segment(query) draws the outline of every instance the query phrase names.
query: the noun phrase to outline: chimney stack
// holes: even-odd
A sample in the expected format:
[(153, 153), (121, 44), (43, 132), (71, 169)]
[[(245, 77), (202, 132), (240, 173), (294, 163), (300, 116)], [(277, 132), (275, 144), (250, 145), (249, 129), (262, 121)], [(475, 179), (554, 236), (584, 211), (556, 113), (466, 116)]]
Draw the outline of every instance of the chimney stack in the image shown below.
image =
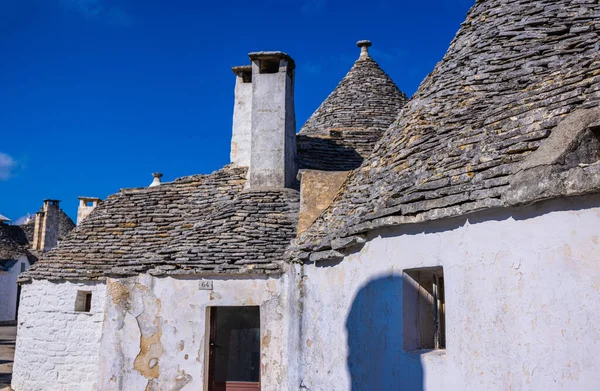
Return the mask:
[(76, 225), (79, 226), (80, 224), (102, 200), (100, 198), (92, 197), (85, 197), (81, 196), (78, 197), (79, 201), (79, 205), (77, 215), (77, 220)]
[(154, 173), (152, 173), (153, 178), (154, 178), (152, 183), (148, 186), (150, 187), (153, 187), (161, 185), (161, 179), (163, 175), (162, 173), (156, 172)]
[(236, 76), (234, 106), (230, 161), (237, 166), (246, 167), (250, 166), (251, 128), (252, 98), (252, 66), (249, 65), (233, 67), (232, 70)]
[(33, 241), (33, 249), (41, 251), (48, 251), (53, 248), (58, 244), (59, 224), (59, 200), (46, 199), (42, 208), (35, 216), (34, 234)]
[(249, 54), (252, 65), (252, 80), (250, 160), (247, 188), (273, 187), (277, 188), (292, 187), (295, 181), (297, 169), (295, 160), (296, 154), (296, 130), (294, 106), (294, 71), (295, 65), (293, 59), (284, 52), (255, 52)]

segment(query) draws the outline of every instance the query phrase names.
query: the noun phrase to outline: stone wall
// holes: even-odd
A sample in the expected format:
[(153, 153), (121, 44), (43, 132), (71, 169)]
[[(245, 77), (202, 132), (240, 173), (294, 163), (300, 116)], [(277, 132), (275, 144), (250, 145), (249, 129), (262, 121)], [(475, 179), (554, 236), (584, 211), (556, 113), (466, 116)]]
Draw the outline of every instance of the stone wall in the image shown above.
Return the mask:
[(22, 255), (18, 260), (8, 271), (4, 272), (0, 271), (0, 321), (11, 321), (15, 320), (18, 288), (17, 282), (17, 278), (21, 270), (21, 265), (25, 264), (25, 270), (29, 268), (29, 263), (26, 256)]
[[(99, 390), (203, 390), (206, 382), (209, 328), (207, 323), (210, 306), (260, 306), (261, 374), (261, 389), (265, 391), (294, 389), (296, 383), (296, 360), (290, 358), (290, 352), (296, 352), (297, 335), (290, 335), (292, 318), (289, 276), (278, 278), (267, 277), (193, 278), (153, 277), (147, 274), (125, 279), (109, 279), (107, 287), (107, 306), (101, 353)], [(199, 289), (202, 282), (213, 283), (213, 289)]]
[[(97, 389), (98, 362), (105, 298), (105, 284), (98, 282), (75, 283), (71, 282), (56, 283), (42, 280), (35, 280), (31, 283), (22, 285), (21, 306), (19, 311), (18, 330), (15, 360), (13, 372), (12, 388), (16, 391), (45, 391), (50, 389), (65, 391), (88, 391)], [(74, 308), (78, 290), (92, 292), (91, 312), (75, 312)]]
[[(301, 382), (307, 390), (417, 389), (422, 390), (499, 390), (548, 389), (593, 390), (600, 384), (600, 325), (597, 303), (600, 299), (600, 195), (593, 198), (550, 201), (534, 206), (476, 214), (457, 219), (431, 222), (375, 231), (364, 246), (337, 263), (305, 264), (303, 271), (301, 341)], [(417, 327), (403, 321), (403, 315), (412, 308), (403, 308), (404, 268), (443, 266), (446, 303), (446, 350), (407, 352), (403, 351), (403, 330)]]

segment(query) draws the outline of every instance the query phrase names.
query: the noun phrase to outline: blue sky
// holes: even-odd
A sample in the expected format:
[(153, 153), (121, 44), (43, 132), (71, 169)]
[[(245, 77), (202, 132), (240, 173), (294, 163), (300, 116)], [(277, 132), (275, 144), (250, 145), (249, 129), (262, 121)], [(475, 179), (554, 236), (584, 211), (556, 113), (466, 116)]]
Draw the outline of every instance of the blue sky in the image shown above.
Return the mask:
[(64, 211), (75, 218), (79, 195), (105, 197), (125, 187), (147, 186), (152, 180), (151, 172), (162, 171), (166, 181), (185, 175), (211, 172), (228, 163), (235, 78), (229, 67), (248, 63), (247, 52), (263, 50), (280, 50), (289, 53), (296, 61), (296, 114), (299, 127), (337, 85), (360, 54), (355, 41), (369, 38), (373, 43), (370, 53), (409, 97), (444, 54), (474, 0), (436, 0), (414, 1), (382, 0), (363, 1), (319, 0), (278, 1), (118, 0), (0, 0), (0, 193), (0, 213), (14, 219), (37, 210), (45, 198), (61, 199)]

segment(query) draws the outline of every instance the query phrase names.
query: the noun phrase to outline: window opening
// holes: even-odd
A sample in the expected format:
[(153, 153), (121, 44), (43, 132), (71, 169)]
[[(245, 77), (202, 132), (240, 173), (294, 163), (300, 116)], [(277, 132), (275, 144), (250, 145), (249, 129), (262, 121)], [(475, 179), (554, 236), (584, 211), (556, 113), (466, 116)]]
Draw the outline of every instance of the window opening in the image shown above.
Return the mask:
[(445, 316), (446, 310), (445, 305), (444, 282), (443, 267), (432, 267), (404, 270), (403, 301), (403, 341), (404, 349), (408, 351), (423, 349), (445, 349), (446, 344), (445, 327)]
[(91, 307), (92, 293), (88, 291), (78, 291), (77, 294), (75, 304), (75, 311), (80, 312), (89, 312), (91, 311)]
[(275, 73), (279, 72), (279, 60), (277, 59), (261, 59), (260, 62), (260, 72), (261, 74), (268, 73)]

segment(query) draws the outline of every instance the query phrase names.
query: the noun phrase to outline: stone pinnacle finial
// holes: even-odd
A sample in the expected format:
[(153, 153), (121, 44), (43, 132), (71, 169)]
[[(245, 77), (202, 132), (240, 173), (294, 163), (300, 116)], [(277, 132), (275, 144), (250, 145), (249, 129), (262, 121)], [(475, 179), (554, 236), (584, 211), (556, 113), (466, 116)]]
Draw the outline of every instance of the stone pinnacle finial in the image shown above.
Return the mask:
[(368, 48), (373, 45), (372, 44), (371, 41), (367, 40), (361, 40), (357, 42), (357, 46), (361, 48), (361, 51), (360, 58), (364, 58), (369, 57)]
[(153, 187), (158, 186), (161, 184), (161, 179), (163, 175), (162, 173), (156, 172), (151, 174), (154, 178), (153, 182), (149, 185), (149, 187)]

